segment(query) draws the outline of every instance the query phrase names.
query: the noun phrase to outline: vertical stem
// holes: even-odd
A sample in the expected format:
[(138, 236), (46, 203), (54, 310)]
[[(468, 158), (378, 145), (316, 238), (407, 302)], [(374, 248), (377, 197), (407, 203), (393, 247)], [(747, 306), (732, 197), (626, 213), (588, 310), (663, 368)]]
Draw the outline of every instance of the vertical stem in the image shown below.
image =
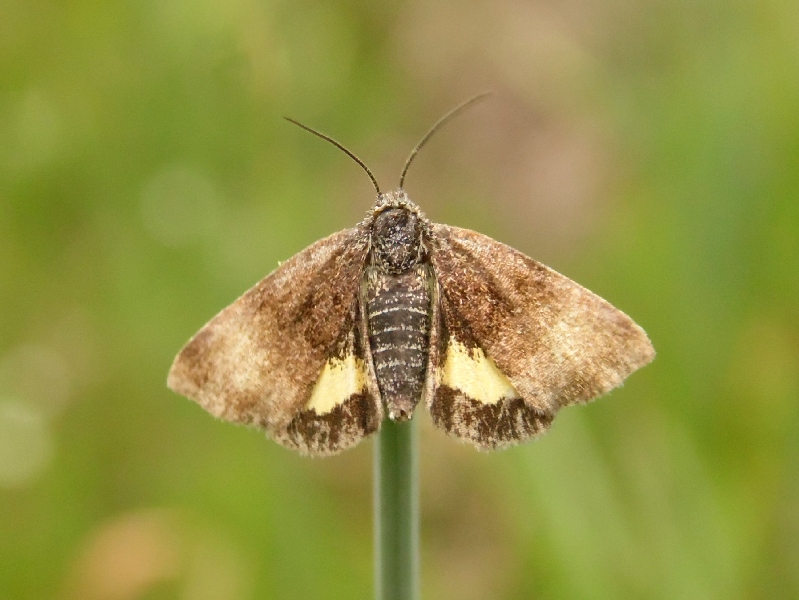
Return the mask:
[(417, 600), (419, 575), (419, 512), (418, 489), (418, 457), (415, 420), (399, 424), (387, 418), (377, 438), (374, 456), (375, 561), (376, 591), (376, 600)]

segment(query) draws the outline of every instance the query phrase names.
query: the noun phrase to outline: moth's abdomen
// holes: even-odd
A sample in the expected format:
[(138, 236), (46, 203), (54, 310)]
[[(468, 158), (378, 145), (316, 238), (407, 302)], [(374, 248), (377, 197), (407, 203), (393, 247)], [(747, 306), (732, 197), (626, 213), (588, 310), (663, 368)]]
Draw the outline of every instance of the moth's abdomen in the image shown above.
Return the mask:
[(393, 275), (373, 270), (367, 277), (366, 299), (369, 328), (369, 342), (378, 386), (390, 417), (394, 420), (408, 420), (421, 397), (424, 386), (428, 360), (431, 302), (430, 287), (428, 283), (428, 270), (424, 267), (417, 267), (403, 274)]

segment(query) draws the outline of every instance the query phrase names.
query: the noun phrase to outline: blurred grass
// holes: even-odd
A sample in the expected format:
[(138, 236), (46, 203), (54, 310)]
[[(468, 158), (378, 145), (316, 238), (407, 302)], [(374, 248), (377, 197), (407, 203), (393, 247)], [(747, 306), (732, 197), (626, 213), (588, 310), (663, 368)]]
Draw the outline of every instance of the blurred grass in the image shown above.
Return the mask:
[(254, 432), (218, 423), (164, 387), (165, 373), (176, 350), (199, 326), (282, 260), (316, 239), (358, 220), (373, 201), (368, 180), (345, 157), (280, 120), (286, 113), (337, 137), (370, 164), (384, 187), (392, 186), (409, 148), (440, 114), (473, 93), (492, 88), (497, 96), (442, 131), (413, 165), (406, 188), (432, 219), (481, 230), (517, 247), (581, 282), (632, 315), (651, 334), (659, 358), (615, 393), (589, 407), (566, 410), (542, 441), (501, 454), (479, 455), (424, 427), (422, 438), (422, 586), (427, 598), (786, 598), (799, 596), (799, 147), (799, 10), (795, 2), (512, 2), (232, 2), (66, 3), (9, 1), (0, 10), (0, 598), (70, 598), (367, 598), (372, 590), (370, 444), (335, 459), (318, 461), (297, 458)]

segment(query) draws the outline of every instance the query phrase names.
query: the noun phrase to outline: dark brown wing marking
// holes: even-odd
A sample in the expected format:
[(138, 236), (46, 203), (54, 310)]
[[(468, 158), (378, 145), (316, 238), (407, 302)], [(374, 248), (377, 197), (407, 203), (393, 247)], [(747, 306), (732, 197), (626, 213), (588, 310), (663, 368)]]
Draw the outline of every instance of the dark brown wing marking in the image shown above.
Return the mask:
[[(368, 245), (365, 233), (358, 228), (341, 231), (315, 243), (288, 260), (215, 317), (194, 336), (176, 357), (169, 374), (168, 384), (171, 389), (194, 400), (214, 416), (230, 421), (258, 425), (280, 440), (297, 447), (303, 434), (309, 439), (307, 450), (337, 448), (340, 442), (321, 441), (321, 434), (312, 434), (313, 425), (303, 411), (329, 359), (343, 356), (362, 336), (358, 323), (358, 301), (361, 275)], [(377, 404), (366, 386), (363, 399), (341, 400), (340, 412), (352, 415), (349, 438), (356, 423), (372, 425), (368, 404)], [(333, 420), (332, 413), (325, 413), (323, 421)], [(294, 420), (293, 435), (286, 433)]]
[(432, 261), (442, 293), (442, 301), (451, 311), (445, 322), (458, 336), (458, 328), (467, 328), (475, 347), (481, 347), (512, 383), (520, 398), (539, 415), (553, 417), (559, 408), (577, 402), (586, 402), (620, 385), (627, 376), (654, 359), (654, 350), (644, 331), (626, 315), (601, 298), (560, 274), (505, 245), (473, 231), (435, 224), (431, 234)]

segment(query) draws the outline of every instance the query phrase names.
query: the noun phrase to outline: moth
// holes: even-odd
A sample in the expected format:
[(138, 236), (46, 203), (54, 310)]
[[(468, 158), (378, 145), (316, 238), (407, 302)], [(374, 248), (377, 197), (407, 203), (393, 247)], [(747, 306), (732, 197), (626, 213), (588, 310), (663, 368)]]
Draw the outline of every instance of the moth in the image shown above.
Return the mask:
[(483, 95), (461, 104), (437, 122), (409, 156), (397, 190), (383, 193), (365, 163), (336, 141), (297, 122), (292, 122), (338, 146), (370, 175), (377, 194), (375, 205), (361, 223), (318, 241), (285, 262), (206, 324), (177, 355), (168, 375), (168, 387), (198, 403), (217, 418), (259, 427), (280, 444), (308, 455), (335, 455), (379, 430), (382, 420), (409, 421), (417, 404), (423, 401), (436, 427), (482, 450), (505, 448), (546, 432), (560, 408), (588, 401), (620, 385), (627, 376), (654, 359), (654, 350), (644, 330), (611, 304), (562, 275), (510, 247), (473, 231), (431, 222), (403, 190), (405, 176), (414, 156), (439, 126)]

